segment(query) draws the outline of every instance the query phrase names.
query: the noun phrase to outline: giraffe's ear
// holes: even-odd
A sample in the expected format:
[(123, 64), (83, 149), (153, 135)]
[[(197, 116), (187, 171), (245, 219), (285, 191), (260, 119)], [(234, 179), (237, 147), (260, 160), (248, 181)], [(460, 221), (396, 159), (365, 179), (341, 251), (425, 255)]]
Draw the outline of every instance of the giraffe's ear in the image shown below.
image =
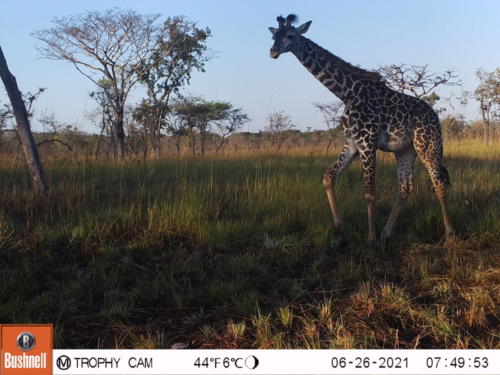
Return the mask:
[(270, 29), (268, 30), (272, 33), (273, 37), (275, 34), (278, 30), (279, 29), (272, 27), (267, 28)]
[(305, 23), (296, 28), (299, 34), (303, 34), (307, 32), (312, 21), (309, 21)]

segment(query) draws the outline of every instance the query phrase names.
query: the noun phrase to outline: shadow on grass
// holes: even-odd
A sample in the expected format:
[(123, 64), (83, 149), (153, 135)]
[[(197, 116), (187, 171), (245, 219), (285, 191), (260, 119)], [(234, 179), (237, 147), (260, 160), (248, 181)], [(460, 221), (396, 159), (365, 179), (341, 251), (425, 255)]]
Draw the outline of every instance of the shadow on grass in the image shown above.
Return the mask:
[[(6, 172), (0, 227), (0, 322), (55, 323), (57, 348), (135, 348), (139, 347), (164, 348), (181, 341), (196, 347), (497, 347), (491, 328), (499, 324), (495, 308), (493, 273), (498, 274), (498, 218), (494, 203), (499, 201), (497, 162), (448, 157), (447, 164), (455, 186), (449, 195), (452, 215), (466, 240), (448, 249), (437, 244), (442, 234), (440, 212), (425, 171), (419, 165), (415, 173), (415, 192), (405, 205), (388, 249), (371, 254), (363, 252), (366, 223), (359, 166), (355, 165), (338, 180), (339, 201), (351, 242), (341, 247), (333, 235), (320, 177), (330, 158), (288, 157), (261, 158), (240, 160), (176, 161), (116, 167), (96, 165), (76, 170), (61, 168), (48, 169), (54, 188), (48, 200), (37, 204), (18, 172)], [(379, 201), (377, 214), (386, 219), (395, 187), (393, 164), (382, 161), (378, 168)]]

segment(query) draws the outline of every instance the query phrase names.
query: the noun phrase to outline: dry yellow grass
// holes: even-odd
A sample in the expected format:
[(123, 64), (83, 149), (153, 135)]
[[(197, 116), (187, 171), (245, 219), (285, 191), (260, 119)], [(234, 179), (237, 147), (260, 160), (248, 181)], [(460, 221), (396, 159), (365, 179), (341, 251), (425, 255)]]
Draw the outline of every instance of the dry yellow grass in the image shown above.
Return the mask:
[[(181, 341), (195, 347), (332, 348), (499, 348), (499, 257), (500, 149), (498, 141), (488, 148), (472, 141), (446, 145), (445, 159), (453, 184), (450, 194), (450, 213), (459, 231), (459, 241), (449, 246), (441, 246), (442, 219), (426, 172), (419, 163), (415, 171), (415, 189), (403, 209), (387, 250), (365, 254), (366, 216), (359, 163), (355, 163), (338, 180), (339, 203), (350, 238), (350, 245), (340, 247), (331, 230), (331, 219), (321, 183), (322, 172), (334, 159), (320, 150), (298, 150), (280, 154), (252, 153), (209, 156), (205, 159), (173, 158), (157, 161), (119, 163), (82, 161), (78, 163), (45, 162), (52, 193), (44, 202), (35, 201), (21, 163), (7, 155), (1, 156), (0, 229), (0, 320), (4, 322), (50, 322), (56, 325), (56, 346), (68, 348), (164, 348)], [(391, 206), (396, 184), (393, 156), (380, 154), (377, 179), (379, 198), (377, 203), (378, 231), (382, 228)]]

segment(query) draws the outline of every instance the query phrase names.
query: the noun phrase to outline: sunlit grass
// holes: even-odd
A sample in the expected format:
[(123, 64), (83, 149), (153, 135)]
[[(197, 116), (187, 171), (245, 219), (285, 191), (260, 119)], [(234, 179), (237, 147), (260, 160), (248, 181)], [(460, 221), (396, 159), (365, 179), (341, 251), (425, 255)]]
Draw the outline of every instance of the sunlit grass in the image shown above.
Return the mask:
[[(387, 250), (365, 254), (366, 210), (362, 196), (362, 177), (359, 162), (355, 162), (339, 179), (336, 192), (351, 244), (341, 248), (331, 230), (331, 218), (321, 182), (322, 173), (335, 159), (322, 151), (300, 150), (278, 154), (250, 153), (211, 155), (204, 159), (175, 157), (158, 161), (136, 161), (121, 163), (87, 161), (60, 163), (55, 160), (45, 164), (51, 190), (46, 200), (36, 201), (20, 159), (1, 157), (0, 229), (0, 322), (50, 322), (56, 325), (56, 347), (163, 348), (179, 342), (196, 347), (331, 348), (411, 348), (415, 347), (484, 348), (499, 347), (498, 284), (499, 264), (500, 143), (485, 147), (477, 141), (464, 140), (461, 144), (446, 144), (445, 160), (453, 183), (449, 196), (451, 215), (462, 240), (447, 248), (439, 244), (443, 231), (440, 212), (426, 171), (419, 162), (415, 171), (415, 190), (405, 204)], [(380, 232), (388, 215), (396, 187), (393, 155), (380, 154), (377, 167), (377, 228)]]

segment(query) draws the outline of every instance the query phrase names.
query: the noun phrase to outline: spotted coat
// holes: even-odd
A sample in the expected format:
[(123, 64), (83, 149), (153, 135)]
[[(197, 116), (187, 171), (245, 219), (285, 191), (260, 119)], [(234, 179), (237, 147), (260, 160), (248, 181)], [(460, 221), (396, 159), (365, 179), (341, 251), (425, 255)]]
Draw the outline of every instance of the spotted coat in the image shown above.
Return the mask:
[(449, 219), (446, 204), (446, 187), (449, 183), (448, 173), (443, 164), (443, 151), (441, 131), (438, 116), (430, 106), (422, 100), (396, 91), (387, 86), (378, 73), (370, 72), (354, 66), (334, 55), (302, 35), (308, 29), (310, 22), (295, 28), (278, 17), (279, 29), (270, 28), (275, 42), (271, 50), (271, 57), (276, 58), (282, 53), (291, 51), (308, 71), (345, 104), (345, 110), (341, 120), (341, 125), (346, 141), (337, 160), (325, 173), (323, 180), (333, 215), (335, 228), (340, 229), (342, 224), (338, 213), (333, 187), (336, 178), (356, 157), (360, 157), (363, 167), (365, 199), (368, 205), (369, 227), (368, 242), (375, 242), (375, 230), (373, 205), (376, 195), (375, 181), (376, 151), (394, 152), (396, 159), (399, 190), (395, 205), (382, 234), (383, 239), (389, 236), (400, 209), (401, 201), (407, 198), (413, 187), (412, 170), (417, 154), (429, 172), (435, 192), (440, 202), (447, 234), (453, 234), (453, 228)]

